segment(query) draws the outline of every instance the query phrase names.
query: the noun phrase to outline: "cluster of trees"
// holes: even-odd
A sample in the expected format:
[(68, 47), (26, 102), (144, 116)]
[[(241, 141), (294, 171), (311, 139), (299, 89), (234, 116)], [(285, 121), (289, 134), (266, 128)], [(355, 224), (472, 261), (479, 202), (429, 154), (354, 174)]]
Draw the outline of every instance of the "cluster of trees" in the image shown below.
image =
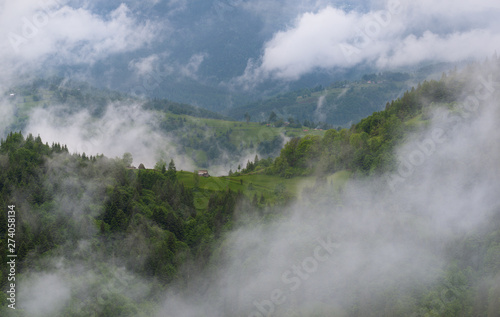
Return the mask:
[[(26, 271), (36, 269), (39, 261), (48, 253), (60, 255), (69, 258), (83, 256), (73, 249), (82, 240), (92, 241), (91, 255), (77, 260), (83, 263), (108, 263), (110, 255), (138, 275), (157, 281), (160, 287), (176, 279), (183, 279), (192, 272), (180, 272), (178, 268), (191, 265), (195, 271), (204, 269), (212, 253), (214, 242), (230, 228), (236, 202), (247, 200), (242, 194), (222, 188), (206, 191), (209, 198), (208, 209), (195, 210), (193, 188), (188, 188), (178, 180), (174, 162), (158, 164), (158, 169), (150, 170), (143, 169), (135, 170), (126, 168), (132, 162), (128, 154), (122, 159), (109, 159), (103, 156), (96, 157), (69, 153), (66, 146), (44, 144), (40, 138), (29, 135), (25, 138), (21, 133), (10, 133), (0, 144), (0, 202), (1, 206), (16, 205), (17, 277), (21, 278)], [(1, 213), (0, 218), (0, 255), (7, 259), (7, 213)], [(7, 277), (9, 268), (2, 264), (0, 276)], [(4, 290), (9, 280), (2, 277), (0, 287)], [(111, 299), (104, 299), (102, 305), (115, 305)], [(1, 307), (7, 307), (5, 296), (0, 302)]]
[(257, 152), (262, 156), (274, 157), (278, 155), (284, 142), (284, 140), (282, 136), (281, 135), (277, 135), (270, 140), (263, 140), (258, 143), (257, 148)]
[(245, 167), (243, 168), (239, 164), (237, 170), (233, 172), (231, 169), (229, 172), (229, 176), (238, 176), (253, 173), (258, 173), (263, 171), (272, 164), (273, 160), (272, 156), (267, 158), (268, 159), (259, 159), (258, 155), (256, 155), (253, 161), (248, 160)]
[[(288, 178), (295, 176), (311, 174), (315, 165), (317, 156), (320, 152), (320, 145), (321, 137), (317, 136), (307, 136), (302, 138), (297, 137), (290, 140), (281, 151), (280, 155), (274, 161), (272, 165), (268, 168), (268, 172), (272, 174), (277, 174), (283, 177)], [(337, 130), (328, 130), (332, 132)]]

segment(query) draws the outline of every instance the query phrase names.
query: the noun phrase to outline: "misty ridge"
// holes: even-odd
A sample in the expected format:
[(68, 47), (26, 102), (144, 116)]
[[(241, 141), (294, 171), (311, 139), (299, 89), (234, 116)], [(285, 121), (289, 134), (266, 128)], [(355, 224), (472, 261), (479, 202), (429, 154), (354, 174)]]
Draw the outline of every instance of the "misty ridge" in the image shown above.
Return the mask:
[[(19, 316), (85, 316), (90, 314), (124, 316), (319, 316), (441, 315), (482, 314), (495, 317), (499, 310), (498, 241), (498, 135), (497, 131), (499, 79), (494, 70), (495, 60), (482, 66), (475, 66), (440, 82), (459, 92), (452, 102), (437, 104), (430, 100), (421, 100), (423, 121), (411, 128), (395, 152), (396, 161), (392, 171), (368, 176), (354, 175), (342, 185), (321, 177), (296, 199), (273, 205), (255, 204), (242, 194), (232, 193), (223, 179), (205, 180), (223, 191), (209, 193), (207, 212), (196, 212), (189, 193), (174, 173), (142, 172), (126, 171), (124, 161), (99, 156), (89, 158), (52, 146), (53, 153), (41, 161), (40, 170), (29, 164), (20, 179), (31, 179), (31, 184), (2, 188), (23, 212), (18, 221), (23, 224), (18, 234), (35, 245), (22, 247), (27, 250), (19, 277), (18, 310)], [(0, 158), (3, 171), (17, 168), (5, 153)], [(25, 141), (28, 146), (47, 150), (39, 139), (31, 136)], [(11, 135), (3, 147), (15, 147), (17, 135)], [(29, 236), (43, 238), (37, 242)], [(41, 113), (35, 117), (47, 120)]]

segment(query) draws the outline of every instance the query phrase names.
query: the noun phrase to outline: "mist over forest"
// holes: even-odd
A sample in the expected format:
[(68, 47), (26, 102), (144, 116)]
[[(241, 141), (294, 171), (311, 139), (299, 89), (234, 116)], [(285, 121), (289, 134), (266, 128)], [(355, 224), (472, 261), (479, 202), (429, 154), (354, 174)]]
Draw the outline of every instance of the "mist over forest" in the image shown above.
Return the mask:
[(100, 1), (60, 0), (26, 1), (0, 0), (0, 69), (0, 258), (0, 316), (150, 316), (209, 317), (232, 316), (262, 317), (277, 316), (500, 316), (500, 133), (497, 128), (500, 116), (499, 4), (490, 0), (437, 2), (396, 0), (323, 1), (197, 0)]

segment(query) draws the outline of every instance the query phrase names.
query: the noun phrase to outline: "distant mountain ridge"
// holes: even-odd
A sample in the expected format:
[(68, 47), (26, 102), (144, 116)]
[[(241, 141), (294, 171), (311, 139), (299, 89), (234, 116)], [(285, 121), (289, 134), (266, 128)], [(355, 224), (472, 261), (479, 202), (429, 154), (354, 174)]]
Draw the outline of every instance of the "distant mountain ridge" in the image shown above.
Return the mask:
[(302, 89), (289, 92), (264, 100), (228, 110), (227, 115), (242, 120), (247, 112), (254, 121), (266, 121), (272, 111), (285, 120), (289, 118), (302, 122), (306, 121), (322, 122), (338, 126), (347, 126), (362, 119), (376, 111), (382, 110), (387, 102), (396, 98), (410, 87), (412, 75), (405, 73), (396, 73), (388, 72), (377, 74), (368, 74), (356, 81), (350, 81), (346, 80), (333, 83), (327, 87), (319, 86), (309, 89)]

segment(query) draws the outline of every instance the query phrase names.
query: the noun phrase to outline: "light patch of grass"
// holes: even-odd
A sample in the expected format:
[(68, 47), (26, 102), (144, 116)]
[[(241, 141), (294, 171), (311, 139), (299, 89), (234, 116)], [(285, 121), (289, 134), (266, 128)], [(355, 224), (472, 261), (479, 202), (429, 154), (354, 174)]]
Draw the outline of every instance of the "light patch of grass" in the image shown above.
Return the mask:
[[(194, 188), (195, 203), (197, 209), (206, 209), (211, 194), (217, 191), (221, 191), (229, 189), (236, 192), (240, 191), (251, 200), (256, 193), (259, 200), (262, 194), (267, 202), (274, 203), (276, 196), (275, 189), (278, 184), (283, 184), (287, 192), (301, 200), (301, 194), (304, 188), (314, 186), (316, 180), (316, 176), (296, 177), (288, 179), (273, 175), (255, 174), (231, 177), (227, 176), (215, 177), (199, 177), (199, 185), (195, 189), (195, 178), (194, 173), (182, 171), (177, 173), (177, 177), (179, 181), (183, 182), (186, 187), (190, 188)], [(327, 176), (327, 181), (333, 183), (335, 189), (340, 189), (349, 179), (352, 173), (349, 171), (341, 171), (334, 174)]]

